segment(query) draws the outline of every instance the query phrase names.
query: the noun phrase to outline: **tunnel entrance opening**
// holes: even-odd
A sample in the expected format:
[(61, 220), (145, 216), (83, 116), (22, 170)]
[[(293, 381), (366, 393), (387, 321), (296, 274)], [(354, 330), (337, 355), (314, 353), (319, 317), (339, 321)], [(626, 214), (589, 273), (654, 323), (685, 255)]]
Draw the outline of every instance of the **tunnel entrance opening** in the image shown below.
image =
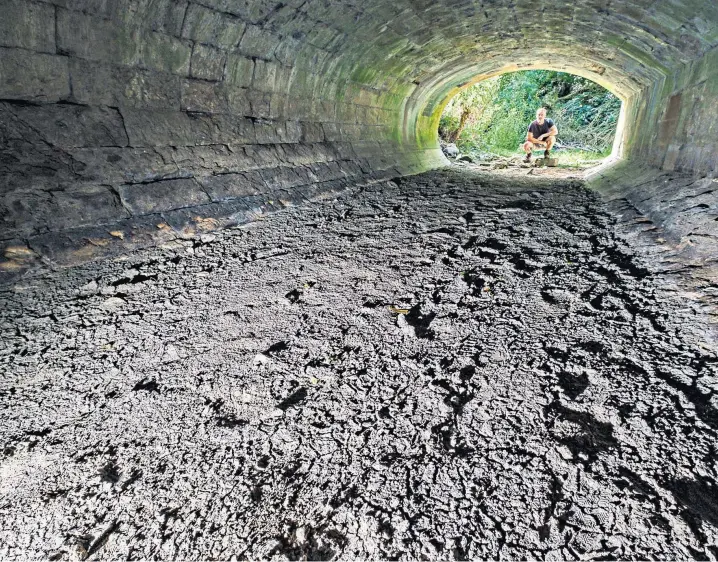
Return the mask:
[[(564, 72), (549, 70), (527, 70), (500, 74), (461, 85), (447, 99), (438, 123), (439, 141), (443, 151), (450, 161), (496, 169), (537, 167), (545, 165), (556, 169), (553, 174), (584, 172), (619, 157), (622, 149), (622, 100), (603, 86), (587, 78)], [(547, 144), (527, 144), (527, 134), (539, 108), (546, 109), (545, 126), (543, 120), (533, 138), (551, 142), (550, 152), (546, 154)], [(548, 131), (550, 125), (555, 125), (557, 134), (552, 138), (540, 136), (544, 127)], [(525, 155), (528, 150), (532, 153), (530, 159)]]

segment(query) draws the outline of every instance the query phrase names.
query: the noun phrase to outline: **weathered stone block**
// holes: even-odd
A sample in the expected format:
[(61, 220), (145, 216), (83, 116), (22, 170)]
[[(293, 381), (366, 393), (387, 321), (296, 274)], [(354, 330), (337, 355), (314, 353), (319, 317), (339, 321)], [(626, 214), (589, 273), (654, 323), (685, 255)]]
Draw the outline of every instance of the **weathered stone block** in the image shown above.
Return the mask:
[(140, 40), (140, 46), (138, 56), (138, 66), (184, 76), (189, 74), (192, 49), (190, 43), (161, 33), (147, 32)]
[(201, 144), (211, 144), (213, 136), (213, 127), (210, 120), (206, 117), (198, 116), (191, 116), (184, 112), (148, 111), (125, 108), (121, 112), (130, 141), (130, 145), (134, 147), (161, 146), (189, 146)]
[(195, 177), (212, 174), (220, 174), (247, 169), (246, 157), (240, 145), (231, 147), (223, 144), (212, 144), (195, 147), (160, 147), (154, 149), (160, 159), (165, 162), (172, 162), (174, 166), (173, 176), (166, 176), (165, 179)]
[(245, 25), (239, 18), (212, 10), (198, 4), (190, 4), (186, 14), (181, 36), (197, 42), (230, 49), (236, 48), (245, 30)]
[(228, 0), (198, 0), (198, 3), (222, 12), (230, 13), (250, 22), (257, 22), (263, 19), (269, 14), (275, 11), (277, 7), (282, 4), (276, 0), (266, 0), (259, 2)]
[(188, 4), (188, 0), (52, 0), (52, 3), (65, 9), (90, 15), (128, 25), (135, 25), (176, 36), (180, 35), (185, 12)]
[(138, 108), (168, 110), (174, 109), (178, 110), (180, 106), (181, 76), (140, 69), (113, 65), (79, 59), (70, 59), (70, 75), (72, 79), (74, 100), (81, 103), (119, 107), (129, 106)]
[(26, 189), (50, 191), (59, 189), (76, 181), (77, 172), (83, 166), (75, 161), (68, 153), (50, 146), (33, 127), (16, 116), (14, 111), (20, 107), (16, 104), (0, 103), (0, 201), (7, 194), (14, 191)]
[(75, 181), (103, 182), (111, 184), (147, 182), (162, 179), (192, 176), (192, 173), (184, 173), (178, 169), (178, 164), (173, 161), (173, 155), (165, 155), (153, 148), (95, 148), (77, 149), (72, 152), (73, 158), (83, 169), (75, 172), (80, 179)]
[(299, 52), (303, 44), (298, 40), (292, 37), (283, 37), (276, 46), (274, 54), (275, 58), (283, 65), (287, 67), (293, 66), (296, 61)]
[(300, 173), (303, 168), (282, 166), (274, 168), (260, 170), (261, 175), (269, 189), (287, 189), (299, 185), (310, 183), (307, 179), (305, 174)]
[(291, 76), (291, 80), (289, 86), (289, 92), (292, 97), (299, 98), (312, 98), (319, 78), (315, 75), (305, 71), (295, 69)]
[(338, 162), (337, 163), (338, 168), (342, 174), (348, 177), (358, 176), (362, 174), (362, 170), (358, 164), (352, 161), (343, 160)]
[(282, 136), (278, 129), (280, 125), (276, 122), (263, 119), (257, 119), (255, 123), (256, 142), (259, 144), (273, 144), (282, 142)]
[(340, 135), (341, 139), (349, 141), (362, 140), (372, 140), (371, 136), (365, 138), (362, 134), (362, 127), (358, 125), (350, 123), (342, 123), (339, 125)]
[(275, 145), (250, 145), (243, 148), (245, 152), (250, 160), (253, 168), (261, 168), (278, 166), (282, 161), (282, 156)]
[(307, 42), (319, 49), (327, 48), (337, 41), (338, 38), (342, 36), (342, 32), (325, 24), (312, 25), (307, 31), (306, 38)]
[(324, 131), (320, 123), (306, 122), (300, 122), (301, 130), (301, 134), (300, 141), (308, 143), (322, 142), (325, 140)]
[(55, 8), (50, 5), (26, 1), (14, 0), (0, 0), (0, 46), (11, 47), (20, 47), (36, 51), (45, 52), (55, 54)]
[(248, 90), (246, 94), (247, 98), (250, 102), (251, 114), (252, 117), (261, 118), (269, 118), (271, 115), (271, 95), (267, 93), (261, 92), (254, 90)]
[(194, 179), (178, 179), (153, 182), (144, 184), (122, 185), (119, 190), (122, 201), (126, 208), (134, 215), (143, 215), (209, 203), (209, 198)]
[[(138, 21), (143, 25), (153, 30), (163, 32), (175, 36), (180, 36), (185, 13), (188, 5), (188, 0), (121, 0), (121, 12), (126, 20)], [(134, 7), (136, 12), (131, 9)]]
[(289, 115), (298, 120), (312, 120), (313, 112), (313, 106), (314, 104), (312, 100), (308, 98), (303, 98), (287, 97), (285, 102), (284, 115)]
[(228, 99), (223, 85), (219, 83), (196, 80), (184, 80), (182, 86), (181, 109), (185, 111), (211, 113), (225, 113), (229, 111)]
[(266, 191), (267, 187), (259, 172), (255, 171), (248, 171), (248, 172), (224, 174), (203, 177), (198, 179), (212, 200), (217, 201), (242, 197), (249, 195), (257, 195)]
[[(359, 153), (364, 154), (349, 143), (335, 142), (330, 145), (333, 149), (337, 160), (351, 160), (359, 158)], [(386, 150), (390, 150), (390, 146), (386, 148), (388, 149), (378, 148), (378, 152), (384, 153)], [(375, 143), (370, 146), (377, 146)]]
[(332, 142), (341, 141), (342, 139), (341, 133), (339, 127), (336, 123), (322, 123), (322, 127), (324, 131), (324, 135), (326, 140)]
[(19, 99), (39, 101), (55, 101), (66, 98), (70, 92), (68, 62), (66, 57), (34, 53), (29, 51), (14, 49), (0, 48), (0, 98), (11, 99)]
[(55, 147), (66, 150), (82, 147), (122, 147), (127, 146), (128, 140), (124, 127), (122, 118), (116, 109), (57, 104), (38, 106), (21, 106), (9, 108), (15, 115), (39, 134), (45, 142)]
[(28, 232), (46, 230), (54, 231), (84, 224), (97, 224), (120, 219), (128, 216), (127, 212), (122, 206), (116, 194), (108, 186), (88, 186), (50, 193), (33, 191), (27, 192), (19, 191), (8, 195), (3, 202), (3, 225), (13, 226), (16, 231)]
[(137, 63), (140, 36), (138, 32), (115, 24), (109, 20), (104, 20), (79, 13), (62, 9), (57, 10), (57, 47), (60, 52), (85, 59), (105, 61), (125, 65), (132, 65)]
[(225, 115), (213, 115), (211, 121), (213, 128), (212, 138), (215, 143), (222, 144), (232, 144), (236, 145), (245, 144), (253, 144), (256, 142), (255, 125), (251, 119), (246, 118), (232, 114)]
[(278, 64), (276, 66), (276, 73), (273, 92), (282, 94), (286, 97), (289, 93), (293, 70), (292, 67), (285, 66)]
[(299, 143), (302, 137), (303, 131), (301, 124), (297, 121), (285, 121), (284, 124), (283, 130), (280, 130), (281, 142), (286, 143)]
[(99, 224), (129, 217), (127, 210), (123, 208), (115, 192), (106, 186), (93, 186), (54, 193), (52, 205), (47, 209), (48, 213), (43, 220), (52, 228), (69, 228), (75, 226)]
[(242, 88), (234, 87), (228, 84), (225, 89), (229, 111), (235, 115), (244, 116), (253, 116), (249, 94), (249, 90)]
[(232, 85), (242, 87), (250, 87), (252, 82), (254, 70), (254, 61), (238, 54), (229, 54), (227, 58), (226, 73), (226, 82)]
[(191, 48), (188, 43), (167, 35), (133, 27), (119, 25), (109, 20), (105, 20), (66, 10), (57, 10), (57, 35), (58, 51), (89, 60), (103, 61), (126, 66), (138, 66), (165, 72), (183, 75), (188, 75), (191, 55)]
[(219, 81), (223, 78), (226, 61), (226, 53), (218, 49), (200, 44), (199, 43), (194, 45), (192, 54), (190, 76), (196, 78), (213, 81)]
[(337, 104), (336, 113), (337, 123), (357, 123), (357, 113), (356, 106), (352, 104), (342, 103)]
[(261, 60), (257, 60), (255, 63), (254, 78), (253, 76), (252, 88), (261, 92), (275, 92), (275, 83), (277, 76), (278, 64)]
[(265, 30), (258, 26), (253, 25), (249, 25), (242, 36), (239, 45), (239, 50), (244, 54), (248, 56), (255, 57), (268, 60), (272, 59), (276, 45), (279, 41), (279, 37)]
[(316, 181), (323, 182), (343, 178), (344, 175), (336, 162), (326, 163), (317, 162), (309, 164), (308, 167), (311, 172), (317, 179)]
[[(246, 149), (256, 146), (251, 144), (247, 145), (242, 145), (228, 144), (226, 145), (216, 145), (212, 147), (199, 147), (192, 149), (193, 153), (198, 154), (203, 159), (204, 165), (203, 175), (210, 173), (223, 173), (244, 171), (261, 167), (264, 163), (255, 161), (253, 154), (248, 154)], [(219, 155), (214, 154), (205, 156), (205, 152), (212, 148), (216, 152), (219, 146), (227, 150), (227, 152)]]
[(278, 145), (278, 151), (281, 151), (282, 157), (282, 161), (290, 164), (299, 165), (310, 164), (317, 161), (322, 161), (327, 159), (323, 153), (321, 145), (291, 144), (286, 144)]
[(287, 112), (287, 98), (285, 94), (272, 93), (270, 96), (270, 110), (269, 119), (278, 120), (284, 119), (290, 116), (296, 118), (294, 116)]
[(313, 120), (324, 122), (334, 122), (336, 118), (337, 104), (334, 102), (322, 99), (313, 100), (312, 112), (310, 116)]
[(27, 234), (42, 226), (42, 215), (47, 216), (51, 203), (51, 195), (46, 191), (32, 191), (14, 191), (3, 195), (0, 199), (0, 235), (4, 238), (11, 236), (15, 233), (20, 234)]

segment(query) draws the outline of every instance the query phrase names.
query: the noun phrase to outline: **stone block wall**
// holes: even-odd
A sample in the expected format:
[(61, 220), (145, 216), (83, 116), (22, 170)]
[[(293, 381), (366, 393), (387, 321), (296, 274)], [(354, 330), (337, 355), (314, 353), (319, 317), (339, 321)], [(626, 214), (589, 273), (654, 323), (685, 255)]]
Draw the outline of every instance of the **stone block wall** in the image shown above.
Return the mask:
[(718, 87), (718, 48), (714, 48), (702, 58), (687, 65), (668, 84), (657, 126), (660, 131), (654, 163), (667, 171), (687, 172), (704, 175), (712, 175), (718, 173)]
[(632, 137), (627, 159), (618, 166), (601, 171), (593, 178), (592, 185), (609, 199), (626, 201), (642, 216), (651, 220), (655, 227), (656, 238), (664, 248), (664, 267), (682, 271), (685, 286), (688, 278), (695, 293), (718, 305), (715, 281), (718, 277), (718, 158), (718, 49), (713, 48), (702, 57), (678, 66), (673, 71), (647, 89), (635, 105), (630, 121), (635, 133)]
[(0, 0), (0, 147), (2, 170), (0, 181), (0, 240), (27, 240), (72, 228), (113, 224), (126, 219), (254, 196), (257, 206), (264, 200), (292, 200), (292, 191), (303, 185), (356, 181), (389, 177), (426, 168), (421, 158), (396, 145), (380, 92), (363, 92), (362, 101), (338, 97), (331, 80), (321, 81), (322, 61), (328, 60), (329, 52), (308, 43), (300, 54), (297, 39), (303, 33), (281, 34), (260, 22), (272, 11), (289, 9), (288, 16), (299, 17), (294, 3), (166, 0), (52, 0), (45, 2), (22, 0)]

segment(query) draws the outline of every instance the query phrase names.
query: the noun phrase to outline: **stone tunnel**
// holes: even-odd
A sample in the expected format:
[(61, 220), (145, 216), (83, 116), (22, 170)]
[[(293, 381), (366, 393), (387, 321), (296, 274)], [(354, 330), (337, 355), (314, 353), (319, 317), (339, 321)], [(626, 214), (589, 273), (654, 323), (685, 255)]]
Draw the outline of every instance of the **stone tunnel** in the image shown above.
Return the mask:
[[(458, 88), (496, 73), (533, 68), (565, 70), (603, 84), (625, 102), (620, 166), (607, 174), (606, 190), (627, 199), (668, 232), (671, 241), (691, 247), (691, 256), (708, 259), (714, 252), (715, 222), (710, 214), (710, 178), (716, 168), (716, 126), (718, 7), (709, 1), (645, 2), (583, 1), (577, 4), (521, 2), (377, 3), (137, 0), (32, 2), (3, 0), (1, 80), (3, 165), (1, 238), (13, 259), (25, 256), (18, 246), (43, 255), (87, 239), (93, 226), (140, 224), (145, 217), (162, 215), (173, 228), (183, 228), (190, 215), (235, 220), (250, 206), (307, 196), (320, 187), (413, 174), (446, 164), (435, 135), (441, 108)], [(94, 235), (107, 238), (107, 227)]]
[[(0, 556), (175, 558), (477, 557), (639, 557), (718, 558), (715, 433), (718, 429), (715, 341), (718, 261), (718, 4), (712, 0), (393, 0), (0, 0), (0, 277), (3, 281), (2, 403), (6, 405), (0, 502)], [(313, 393), (328, 392), (331, 368), (368, 345), (360, 336), (303, 363), (308, 382), (282, 380), (282, 359), (291, 355), (292, 308), (311, 301), (333, 275), (313, 269), (324, 238), (310, 229), (354, 216), (383, 216), (389, 195), (440, 231), (450, 216), (468, 233), (480, 206), (488, 200), (487, 213), (544, 209), (521, 219), (563, 221), (573, 212), (583, 226), (562, 229), (577, 236), (601, 225), (624, 233), (620, 243), (592, 233), (593, 254), (611, 256), (610, 265), (587, 267), (586, 275), (620, 266), (608, 279), (624, 289), (598, 295), (597, 283), (581, 286), (593, 315), (608, 315), (598, 331), (630, 323), (632, 336), (603, 333), (603, 340), (545, 344), (524, 393), (548, 396), (533, 422), (559, 433), (557, 449), (536, 453), (527, 434), (509, 453), (490, 440), (473, 447), (457, 422), (471, 410), (473, 430), (488, 423), (491, 408), (475, 412), (479, 373), (508, 362), (510, 353), (484, 342), (465, 352), (442, 339), (452, 331), (433, 307), (444, 306), (438, 280), (422, 306), (395, 293), (357, 303), (363, 317), (390, 306), (390, 325), (365, 329), (379, 342), (385, 329), (413, 339), (402, 359), (391, 352), (340, 372), (406, 374), (410, 391), (388, 391), (378, 381), (363, 388), (380, 424), (394, 424), (355, 444), (363, 428), (348, 401), (340, 412), (300, 410)], [(523, 204), (505, 181), (475, 193), (459, 171), (437, 176), (449, 164), (439, 148), (437, 130), (441, 110), (460, 89), (488, 77), (529, 68), (575, 73), (603, 85), (623, 101), (613, 158), (591, 175), (577, 202), (539, 183)], [(266, 306), (277, 324), (261, 329), (262, 313), (221, 271), (232, 258), (242, 261), (232, 278), (263, 295), (277, 284), (284, 302)], [(428, 411), (408, 438), (396, 429), (409, 393), (441, 404), (444, 426)], [(498, 294), (501, 276), (478, 276), (456, 265), (470, 300)], [(574, 288), (545, 285), (536, 302), (575, 311)], [(271, 279), (260, 262), (298, 250), (301, 238), (305, 260)], [(395, 443), (411, 450), (428, 423), (437, 448), (403, 465)], [(264, 391), (236, 390), (226, 364), (250, 352), (245, 378)], [(355, 321), (338, 315), (312, 345), (345, 340)], [(207, 316), (182, 337), (170, 329), (177, 306)], [(512, 248), (487, 230), (480, 255), (493, 263)], [(344, 457), (336, 461), (323, 431), (339, 421), (352, 427), (340, 436)], [(518, 283), (542, 260), (518, 248), (506, 267), (519, 268)], [(333, 200), (360, 206), (352, 212), (296, 218), (296, 208), (313, 214)], [(269, 225), (297, 239), (266, 233), (267, 248), (249, 248), (249, 238), (231, 242)], [(335, 256), (362, 246), (359, 231), (331, 241)], [(611, 358), (606, 363), (567, 367), (577, 349)], [(522, 415), (516, 397), (496, 395), (505, 421)], [(419, 253), (403, 265), (387, 266), (387, 277), (434, 262)], [(187, 295), (162, 276), (186, 262)], [(422, 183), (423, 177), (465, 188), (467, 200)], [(530, 470), (533, 480), (495, 481), (497, 471)], [(593, 383), (617, 366), (626, 386)], [(516, 498), (539, 515), (524, 526), (513, 503)], [(445, 266), (471, 250), (471, 238), (444, 257)], [(372, 449), (358, 472), (345, 455)], [(670, 295), (657, 299), (645, 280), (655, 278)], [(133, 428), (112, 438), (102, 420)], [(194, 384), (197, 420), (187, 394), (171, 392)], [(430, 367), (415, 346), (436, 346)], [(247, 307), (217, 312), (215, 303), (231, 301)], [(384, 238), (372, 252), (400, 251)], [(535, 373), (542, 371), (556, 383), (546, 390)], [(336, 311), (354, 306), (326, 297)], [(211, 417), (211, 437), (196, 430)], [(205, 289), (213, 302), (193, 303)], [(379, 476), (379, 464), (401, 476)], [(305, 275), (295, 289), (281, 283)], [(121, 415), (114, 405), (132, 395)], [(477, 450), (491, 451), (477, 466)], [(495, 437), (518, 429), (494, 428)], [(133, 291), (150, 286), (151, 298)]]

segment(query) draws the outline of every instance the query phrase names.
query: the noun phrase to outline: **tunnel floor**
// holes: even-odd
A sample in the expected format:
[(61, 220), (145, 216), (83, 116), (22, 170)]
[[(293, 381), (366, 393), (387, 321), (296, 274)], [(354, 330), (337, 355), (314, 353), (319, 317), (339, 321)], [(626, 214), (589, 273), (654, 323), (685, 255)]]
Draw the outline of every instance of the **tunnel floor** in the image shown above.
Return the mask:
[(13, 560), (41, 556), (57, 560), (96, 558), (156, 559), (505, 558), (615, 559), (620, 558), (718, 558), (718, 464), (716, 452), (716, 356), (701, 339), (703, 329), (688, 305), (634, 256), (598, 197), (577, 182), (505, 178), (447, 169), (357, 189), (310, 207), (292, 207), (250, 225), (123, 257), (43, 274), (2, 289), (1, 391), (0, 557)]

